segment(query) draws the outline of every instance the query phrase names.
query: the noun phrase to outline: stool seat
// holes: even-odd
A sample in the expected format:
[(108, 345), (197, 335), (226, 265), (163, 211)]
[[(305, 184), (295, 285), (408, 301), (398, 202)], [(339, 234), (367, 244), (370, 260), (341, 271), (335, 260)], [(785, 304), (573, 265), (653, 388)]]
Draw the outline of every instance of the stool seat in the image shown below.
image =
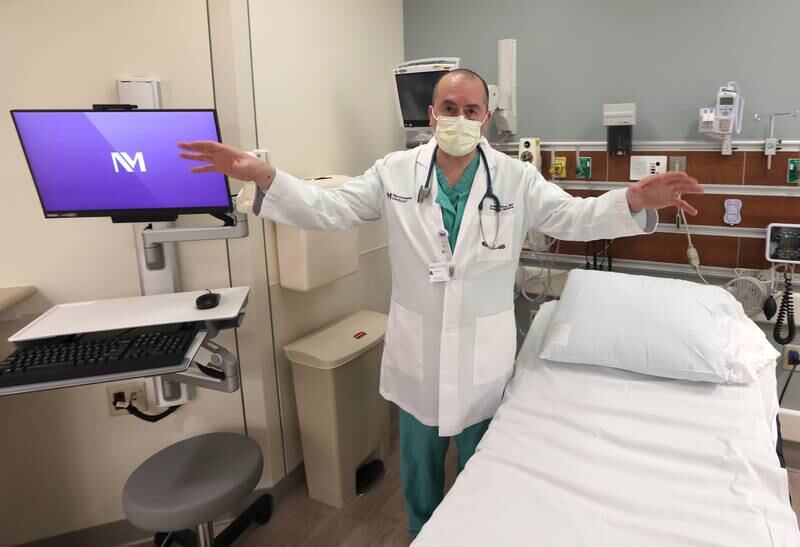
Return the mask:
[(253, 491), (261, 476), (263, 464), (261, 450), (256, 441), (242, 434), (221, 432), (207, 434), (183, 440), (165, 448), (144, 461), (129, 477), (123, 489), (123, 509), (129, 521), (138, 528), (155, 532), (187, 529), (209, 521), (237, 508)]

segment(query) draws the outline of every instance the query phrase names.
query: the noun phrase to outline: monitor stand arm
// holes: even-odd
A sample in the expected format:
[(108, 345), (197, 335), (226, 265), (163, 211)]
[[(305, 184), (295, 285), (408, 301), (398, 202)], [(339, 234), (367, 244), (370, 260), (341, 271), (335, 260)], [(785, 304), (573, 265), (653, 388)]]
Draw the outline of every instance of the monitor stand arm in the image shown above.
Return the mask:
[(165, 380), (188, 384), (203, 388), (230, 393), (237, 391), (240, 387), (238, 362), (235, 355), (225, 348), (210, 340), (206, 339), (198, 351), (188, 369), (184, 372), (168, 375), (161, 377)]
[[(136, 248), (139, 277), (142, 295), (162, 294), (180, 291), (180, 271), (176, 246), (176, 242), (243, 238), (249, 235), (248, 219), (247, 214), (238, 212), (234, 207), (234, 212), (222, 219), (226, 225), (213, 227), (177, 228), (173, 222), (143, 223), (134, 224), (134, 239)], [(228, 358), (222, 359), (224, 378), (214, 378), (214, 367), (204, 367), (206, 371), (193, 363), (187, 371), (182, 374), (156, 377), (152, 378), (155, 403), (158, 408), (187, 403), (191, 395), (187, 384), (223, 391), (234, 391), (239, 388), (238, 369), (234, 356), (231, 370)], [(206, 345), (214, 344), (210, 341), (217, 332), (209, 332)], [(219, 355), (229, 355), (226, 349), (220, 348), (223, 352), (215, 352)], [(215, 375), (220, 376), (218, 370)]]
[(179, 228), (169, 227), (156, 228), (151, 224), (147, 225), (141, 232), (142, 243), (144, 251), (145, 264), (147, 268), (156, 270), (163, 269), (167, 261), (163, 243), (169, 243), (185, 241), (193, 241), (227, 239), (234, 239), (246, 237), (249, 233), (248, 219), (246, 214), (234, 210), (230, 215), (221, 215), (217, 217), (226, 222), (224, 226), (216, 227)]

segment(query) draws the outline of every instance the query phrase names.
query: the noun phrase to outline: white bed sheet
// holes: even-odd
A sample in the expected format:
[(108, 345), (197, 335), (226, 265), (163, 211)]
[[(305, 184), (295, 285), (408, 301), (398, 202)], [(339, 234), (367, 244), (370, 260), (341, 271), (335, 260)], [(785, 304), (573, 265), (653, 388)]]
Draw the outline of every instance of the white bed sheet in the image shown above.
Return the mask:
[(538, 358), (543, 332), (556, 303), (545, 305), (534, 320), (503, 402), (479, 448), (413, 545), (417, 547), (438, 546), (642, 547), (647, 546), (800, 546), (797, 522), (789, 504), (786, 472), (780, 468), (774, 448), (776, 401), (774, 368), (766, 367), (758, 382), (745, 385), (724, 385), (662, 379), (602, 367), (544, 362)]

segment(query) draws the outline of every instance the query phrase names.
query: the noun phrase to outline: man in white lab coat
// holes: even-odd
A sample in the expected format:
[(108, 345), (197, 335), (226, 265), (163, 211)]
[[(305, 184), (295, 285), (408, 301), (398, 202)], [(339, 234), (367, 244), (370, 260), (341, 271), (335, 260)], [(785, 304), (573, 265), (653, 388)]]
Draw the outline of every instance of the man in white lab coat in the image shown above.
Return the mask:
[(410, 533), (417, 534), (444, 495), (444, 462), (450, 436), (456, 437), (459, 471), (468, 462), (496, 410), (513, 369), (516, 341), (513, 283), (524, 236), (531, 228), (563, 240), (609, 239), (655, 231), (658, 218), (654, 209), (675, 205), (694, 215), (696, 211), (679, 195), (702, 192), (702, 186), (682, 172), (658, 175), (596, 198), (573, 198), (556, 185), (545, 180), (534, 167), (494, 150), (482, 136), (490, 120), (486, 81), (464, 68), (445, 75), (437, 85), (428, 115), (436, 136), (427, 144), (388, 155), (338, 189), (325, 191), (307, 184), (230, 146), (209, 142), (181, 143), (184, 158), (204, 162), (195, 172), (218, 171), (237, 179), (253, 181), (259, 186), (253, 213), (301, 229), (343, 229), (384, 218), (387, 228), (392, 275), (392, 297), (381, 371), (381, 394), (400, 407), (401, 473)]

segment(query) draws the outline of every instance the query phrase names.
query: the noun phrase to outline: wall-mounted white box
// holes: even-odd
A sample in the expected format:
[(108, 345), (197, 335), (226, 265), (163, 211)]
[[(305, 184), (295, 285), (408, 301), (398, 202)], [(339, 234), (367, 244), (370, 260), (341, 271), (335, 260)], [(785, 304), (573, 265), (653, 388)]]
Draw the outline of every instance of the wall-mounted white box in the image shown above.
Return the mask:
[(157, 109), (161, 108), (160, 80), (153, 78), (125, 78), (117, 80), (117, 86), (118, 100), (120, 104), (131, 104), (136, 105), (138, 109)]

